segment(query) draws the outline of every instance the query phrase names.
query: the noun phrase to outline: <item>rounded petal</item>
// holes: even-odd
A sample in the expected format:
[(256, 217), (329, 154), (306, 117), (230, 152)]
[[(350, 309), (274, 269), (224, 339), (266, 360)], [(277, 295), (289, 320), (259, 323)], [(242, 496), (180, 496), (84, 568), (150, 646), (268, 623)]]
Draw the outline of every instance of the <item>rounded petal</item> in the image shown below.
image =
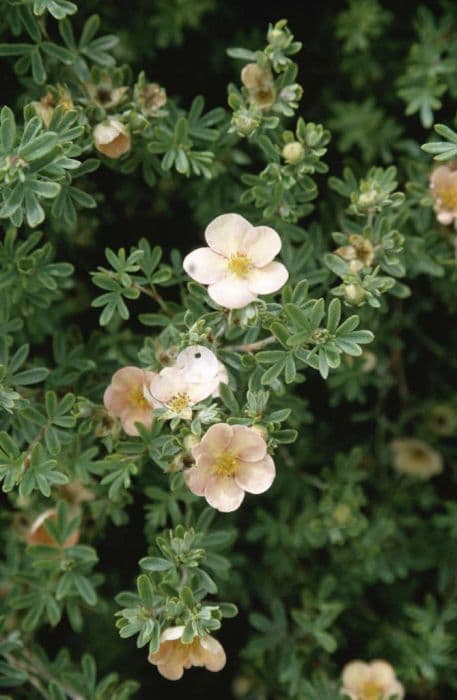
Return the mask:
[(344, 667), (342, 674), (342, 683), (345, 689), (352, 691), (358, 691), (364, 683), (368, 682), (371, 678), (371, 673), (369, 665), (364, 662), (356, 660), (349, 663)]
[(140, 368), (132, 366), (126, 366), (116, 371), (113, 375), (111, 381), (111, 385), (118, 389), (122, 388), (123, 389), (130, 388), (135, 385), (142, 384), (145, 380), (145, 372)]
[(243, 217), (235, 213), (231, 213), (218, 216), (208, 225), (205, 231), (205, 239), (212, 250), (227, 258), (237, 252), (244, 252), (246, 248), (246, 237), (252, 230), (251, 224)]
[(218, 369), (218, 361), (216, 355), (210, 350), (204, 346), (200, 345), (193, 345), (180, 352), (174, 365), (183, 372), (186, 381), (191, 382), (206, 382), (217, 375)]
[(187, 486), (191, 492), (197, 496), (204, 496), (206, 486), (212, 474), (211, 470), (211, 466), (205, 466), (192, 467), (184, 471), (183, 475)]
[(212, 300), (221, 306), (228, 309), (240, 309), (245, 307), (256, 299), (256, 294), (250, 291), (248, 281), (252, 273), (250, 273), (248, 278), (241, 278), (232, 274), (228, 275), (221, 280), (213, 284), (208, 287), (208, 293)]
[(160, 373), (154, 377), (149, 386), (149, 392), (153, 399), (163, 404), (168, 403), (173, 397), (180, 393), (186, 393), (187, 387), (181, 371), (175, 367), (168, 367), (163, 369), (162, 369)]
[(205, 497), (209, 505), (221, 512), (231, 512), (239, 508), (244, 498), (244, 491), (235, 483), (234, 478), (213, 476), (208, 481), (205, 490)]
[(255, 266), (262, 267), (268, 264), (274, 259), (281, 249), (282, 245), (281, 238), (275, 230), (267, 226), (259, 226), (254, 228), (250, 239), (247, 243), (247, 251), (248, 256)]
[(248, 274), (246, 280), (249, 291), (253, 294), (269, 294), (278, 291), (287, 282), (289, 275), (287, 269), (282, 263), (276, 262), (272, 262), (263, 267), (251, 269)]
[(103, 396), (103, 402), (106, 409), (114, 415), (119, 416), (125, 409), (128, 404), (127, 394), (128, 390), (120, 390), (111, 384), (106, 389)]
[(138, 423), (142, 424), (149, 428), (152, 424), (153, 420), (152, 409), (137, 408), (139, 409), (126, 410), (120, 417), (122, 427), (126, 434), (133, 436), (138, 436), (139, 434), (138, 430), (135, 424)]
[(223, 279), (227, 272), (227, 260), (223, 257), (207, 247), (201, 247), (191, 252), (184, 258), (183, 267), (186, 273), (194, 280), (202, 284), (208, 285)]
[(240, 462), (235, 476), (235, 480), (239, 487), (248, 493), (257, 494), (263, 493), (270, 488), (274, 480), (276, 473), (274, 462), (270, 455), (266, 455), (262, 460), (255, 462)]
[(213, 637), (209, 635), (200, 639), (201, 655), (203, 664), (209, 671), (216, 672), (220, 671), (226, 665), (226, 654), (220, 642)]
[(170, 627), (164, 630), (161, 634), (160, 639), (160, 643), (170, 641), (174, 641), (181, 638), (184, 631), (184, 625), (179, 625), (181, 626), (176, 626)]
[(450, 211), (446, 210), (442, 210), (444, 211), (439, 211), (437, 214), (437, 219), (440, 223), (444, 225), (448, 225), (451, 224), (454, 219), (454, 213)]
[(395, 700), (403, 700), (405, 695), (405, 691), (403, 686), (398, 680), (394, 680), (389, 687), (386, 692), (385, 696), (385, 700), (389, 700), (395, 696)]
[(385, 661), (381, 660), (375, 660), (370, 663), (371, 679), (376, 683), (382, 686), (389, 686), (395, 679), (395, 674), (394, 670), (390, 664)]
[(224, 423), (218, 423), (211, 426), (205, 434), (200, 443), (192, 449), (192, 454), (198, 461), (200, 456), (211, 456), (218, 455), (226, 450), (232, 439), (233, 435), (233, 427)]
[(257, 432), (246, 426), (240, 425), (232, 425), (233, 437), (230, 444), (230, 451), (242, 461), (251, 462), (259, 461), (265, 457), (267, 450), (267, 446), (265, 441)]

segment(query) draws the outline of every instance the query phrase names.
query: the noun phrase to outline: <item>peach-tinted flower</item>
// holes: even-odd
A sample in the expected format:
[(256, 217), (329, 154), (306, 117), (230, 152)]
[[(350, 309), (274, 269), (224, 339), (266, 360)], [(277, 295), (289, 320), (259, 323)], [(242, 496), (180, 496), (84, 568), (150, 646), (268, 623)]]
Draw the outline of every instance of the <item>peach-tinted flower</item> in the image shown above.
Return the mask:
[(393, 453), (393, 467), (397, 472), (409, 475), (424, 480), (426, 480), (441, 472), (443, 468), (443, 462), (441, 454), (422, 440), (415, 438), (399, 438), (392, 441), (391, 446)]
[(397, 700), (402, 700), (404, 697), (404, 689), (401, 683), (396, 679), (395, 672), (390, 664), (382, 660), (375, 660), (370, 663), (366, 663), (362, 661), (353, 661), (349, 663), (344, 667), (342, 675), (342, 684), (341, 693), (353, 700)]
[(136, 367), (128, 366), (115, 372), (104, 394), (104, 404), (107, 410), (119, 418), (124, 431), (131, 436), (135, 436), (139, 434), (135, 423), (141, 423), (147, 427), (151, 426), (153, 421), (152, 410), (155, 406), (146, 397), (147, 389), (153, 378), (157, 376), (154, 372), (148, 371)]
[(358, 272), (365, 266), (371, 266), (374, 260), (374, 249), (372, 244), (369, 240), (358, 234), (351, 234), (349, 237), (349, 245), (340, 247), (335, 250), (335, 254), (347, 261), (352, 272)]
[(247, 426), (219, 423), (210, 427), (199, 444), (191, 449), (197, 465), (187, 470), (184, 474), (187, 485), (195, 495), (204, 496), (209, 505), (222, 512), (229, 512), (237, 509), (242, 503), (245, 493), (259, 494), (265, 492), (271, 485), (275, 477), (275, 466), (272, 458), (267, 452), (266, 442), (257, 432)]
[(240, 215), (232, 213), (219, 216), (210, 223), (205, 232), (205, 237), (209, 247), (198, 248), (184, 258), (184, 268), (188, 275), (201, 284), (208, 285), (208, 295), (217, 303), (226, 308), (233, 309), (243, 308), (256, 299), (258, 295), (276, 292), (285, 284), (288, 278), (288, 272), (284, 265), (273, 260), (281, 248), (281, 239), (275, 230), (266, 226), (254, 227)]
[[(47, 532), (44, 526), (47, 520), (56, 520), (57, 514), (55, 509), (50, 509), (43, 512), (32, 524), (26, 535), (26, 540), (28, 545), (36, 545), (38, 544), (52, 546), (61, 546), (51, 534)], [(65, 547), (70, 547), (75, 545), (78, 543), (80, 536), (80, 530), (76, 529), (65, 541), (63, 545)]]
[(433, 172), (430, 179), (430, 188), (435, 201), (434, 208), (438, 220), (441, 224), (448, 225), (454, 222), (454, 225), (457, 229), (457, 162), (451, 161), (445, 165), (442, 165), (436, 168)]
[(131, 149), (131, 137), (129, 132), (122, 123), (115, 119), (109, 117), (109, 119), (96, 125), (93, 131), (93, 138), (96, 149), (109, 158), (116, 159), (120, 157)]
[(270, 70), (262, 67), (256, 63), (249, 63), (242, 68), (241, 75), (241, 80), (243, 84), (248, 90), (250, 102), (256, 104), (262, 111), (268, 111), (275, 101), (276, 93), (273, 76)]
[(184, 670), (193, 666), (204, 667), (208, 670), (214, 672), (220, 671), (226, 665), (226, 656), (222, 645), (212, 636), (195, 637), (191, 644), (185, 644), (180, 640), (185, 626), (177, 626), (166, 629), (161, 635), (159, 648), (157, 652), (148, 656), (149, 662), (157, 666), (159, 673), (168, 680), (178, 680), (183, 676)]

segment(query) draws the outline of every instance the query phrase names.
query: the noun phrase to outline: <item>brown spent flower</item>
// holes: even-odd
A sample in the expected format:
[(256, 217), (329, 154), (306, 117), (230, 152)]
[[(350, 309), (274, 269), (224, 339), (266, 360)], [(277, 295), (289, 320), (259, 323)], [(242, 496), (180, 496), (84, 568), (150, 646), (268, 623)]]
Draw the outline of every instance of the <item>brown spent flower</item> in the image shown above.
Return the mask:
[(374, 249), (372, 244), (369, 240), (358, 234), (351, 234), (348, 239), (350, 244), (348, 245), (340, 247), (335, 250), (335, 254), (342, 258), (349, 263), (350, 268), (352, 272), (359, 272), (364, 266), (368, 267), (374, 262)]
[(166, 90), (157, 83), (149, 83), (140, 88), (136, 88), (134, 97), (139, 104), (146, 116), (154, 116), (163, 107), (164, 107), (167, 101), (167, 97)]
[(435, 202), (434, 207), (437, 216), (437, 220), (444, 225), (454, 224), (457, 229), (457, 161), (449, 161), (447, 164), (438, 166), (432, 173), (430, 180), (430, 189)]
[(249, 63), (242, 68), (241, 75), (241, 80), (243, 84), (247, 89), (249, 93), (249, 98), (250, 102), (256, 104), (262, 111), (268, 111), (275, 101), (276, 93), (273, 76), (270, 70), (263, 68), (256, 63)]
[(86, 88), (90, 98), (95, 104), (108, 110), (118, 105), (123, 100), (129, 89), (128, 86), (124, 86), (114, 87), (111, 77), (105, 74), (98, 83), (86, 83)]
[(131, 148), (131, 135), (124, 125), (119, 121), (110, 117), (109, 119), (96, 125), (93, 131), (93, 137), (95, 148), (104, 155), (111, 159), (116, 159), (128, 152)]
[[(28, 545), (36, 545), (38, 544), (57, 547), (60, 546), (54, 537), (49, 533), (47, 531), (44, 526), (47, 520), (50, 520), (56, 521), (57, 513), (55, 509), (50, 509), (45, 511), (34, 520), (26, 535), (26, 541)], [(70, 547), (75, 545), (78, 543), (80, 536), (80, 531), (79, 528), (71, 533), (64, 543), (62, 547)]]
[(55, 95), (49, 91), (38, 101), (33, 101), (32, 104), (36, 113), (41, 119), (46, 127), (48, 128), (52, 118), (55, 108), (59, 106), (66, 112), (74, 108), (74, 104), (71, 95), (64, 87), (60, 86), (58, 88), (58, 97), (57, 102)]

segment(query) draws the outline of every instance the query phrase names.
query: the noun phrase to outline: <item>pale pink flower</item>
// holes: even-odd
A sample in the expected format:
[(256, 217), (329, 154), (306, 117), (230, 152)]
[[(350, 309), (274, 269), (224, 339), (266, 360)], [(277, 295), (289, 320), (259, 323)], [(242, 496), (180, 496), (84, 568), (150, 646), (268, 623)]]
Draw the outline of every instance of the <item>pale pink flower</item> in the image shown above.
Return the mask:
[(174, 365), (163, 369), (159, 374), (154, 376), (145, 394), (148, 399), (156, 406), (167, 409), (164, 418), (170, 418), (179, 417), (185, 420), (191, 420), (193, 406), (210, 396), (218, 396), (220, 382), (227, 383), (228, 379), (226, 368), (218, 360), (214, 353), (204, 346), (196, 345), (187, 348), (179, 354)]
[(204, 667), (208, 670), (214, 672), (220, 671), (226, 665), (226, 656), (222, 645), (212, 636), (195, 637), (191, 644), (185, 644), (180, 640), (184, 630), (184, 626), (169, 627), (160, 636), (160, 647), (156, 653), (149, 655), (148, 659), (151, 664), (156, 665), (160, 674), (168, 680), (178, 680), (183, 677), (184, 670), (193, 667)]
[(430, 179), (430, 188), (435, 201), (434, 209), (437, 215), (438, 222), (444, 225), (448, 225), (454, 222), (454, 225), (457, 229), (457, 163), (451, 160), (448, 164), (437, 167), (433, 172)]
[(149, 428), (153, 422), (152, 410), (155, 406), (146, 396), (146, 391), (153, 378), (157, 376), (154, 372), (148, 371), (132, 366), (127, 366), (115, 372), (104, 394), (104, 404), (107, 410), (119, 418), (124, 431), (131, 436), (136, 436), (140, 433), (134, 423), (139, 423)]
[(404, 689), (401, 683), (396, 679), (395, 672), (390, 664), (382, 660), (375, 660), (370, 663), (366, 663), (362, 661), (353, 661), (349, 663), (344, 667), (342, 675), (342, 684), (341, 693), (353, 700), (395, 700), (402, 700), (404, 697)]
[(254, 227), (240, 215), (232, 213), (219, 216), (210, 223), (205, 232), (205, 237), (209, 247), (198, 248), (186, 256), (183, 265), (188, 275), (201, 284), (208, 285), (208, 294), (215, 302), (228, 309), (240, 309), (255, 301), (258, 295), (276, 292), (285, 284), (288, 278), (288, 272), (284, 265), (273, 260), (281, 248), (281, 239), (275, 230), (266, 226)]
[(235, 511), (242, 503), (245, 493), (259, 494), (265, 492), (271, 485), (275, 477), (275, 466), (272, 458), (267, 452), (267, 444), (258, 432), (246, 426), (219, 423), (210, 427), (199, 444), (192, 448), (192, 453), (197, 465), (190, 468), (184, 474), (187, 485), (195, 495), (204, 496), (209, 505), (222, 512)]

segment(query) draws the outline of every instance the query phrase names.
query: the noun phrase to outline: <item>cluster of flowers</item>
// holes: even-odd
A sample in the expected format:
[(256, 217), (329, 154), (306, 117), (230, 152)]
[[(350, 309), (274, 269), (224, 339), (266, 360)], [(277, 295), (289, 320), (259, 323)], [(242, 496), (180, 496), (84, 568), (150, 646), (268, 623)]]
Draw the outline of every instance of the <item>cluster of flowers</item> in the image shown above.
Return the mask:
[[(205, 236), (208, 246), (199, 248), (187, 255), (182, 266), (191, 278), (206, 286), (211, 299), (226, 309), (241, 309), (256, 300), (259, 295), (277, 292), (289, 278), (286, 268), (274, 259), (281, 249), (281, 240), (277, 232), (266, 226), (254, 227), (239, 214), (226, 214), (216, 218), (207, 227)], [(130, 436), (138, 436), (138, 424), (150, 428), (154, 420), (182, 419), (189, 422), (197, 405), (209, 397), (218, 398), (221, 384), (229, 381), (227, 370), (211, 349), (201, 345), (192, 345), (181, 351), (173, 364), (157, 372), (130, 366), (119, 369), (113, 376), (104, 394), (105, 409), (120, 420), (123, 430)], [(221, 512), (231, 512), (240, 507), (246, 493), (261, 494), (271, 486), (275, 477), (275, 464), (268, 452), (263, 428), (216, 422), (190, 447), (194, 464), (183, 471), (184, 479), (191, 492), (206, 499), (209, 505)], [(226, 657), (221, 644), (210, 636), (196, 637), (190, 645), (181, 642), (183, 627), (178, 625), (162, 631), (159, 650), (148, 658), (165, 678), (172, 680), (181, 678), (185, 669), (195, 666), (203, 666), (211, 671), (218, 671), (225, 665)], [(399, 700), (404, 696), (403, 688), (396, 678), (392, 667), (384, 661), (375, 661), (370, 664), (354, 660), (344, 668), (342, 679), (342, 692), (352, 700), (386, 700), (394, 696)], [(441, 469), (440, 455), (419, 440), (404, 439), (393, 442), (394, 465), (397, 470), (427, 478)], [(420, 475), (414, 466), (420, 461)]]

